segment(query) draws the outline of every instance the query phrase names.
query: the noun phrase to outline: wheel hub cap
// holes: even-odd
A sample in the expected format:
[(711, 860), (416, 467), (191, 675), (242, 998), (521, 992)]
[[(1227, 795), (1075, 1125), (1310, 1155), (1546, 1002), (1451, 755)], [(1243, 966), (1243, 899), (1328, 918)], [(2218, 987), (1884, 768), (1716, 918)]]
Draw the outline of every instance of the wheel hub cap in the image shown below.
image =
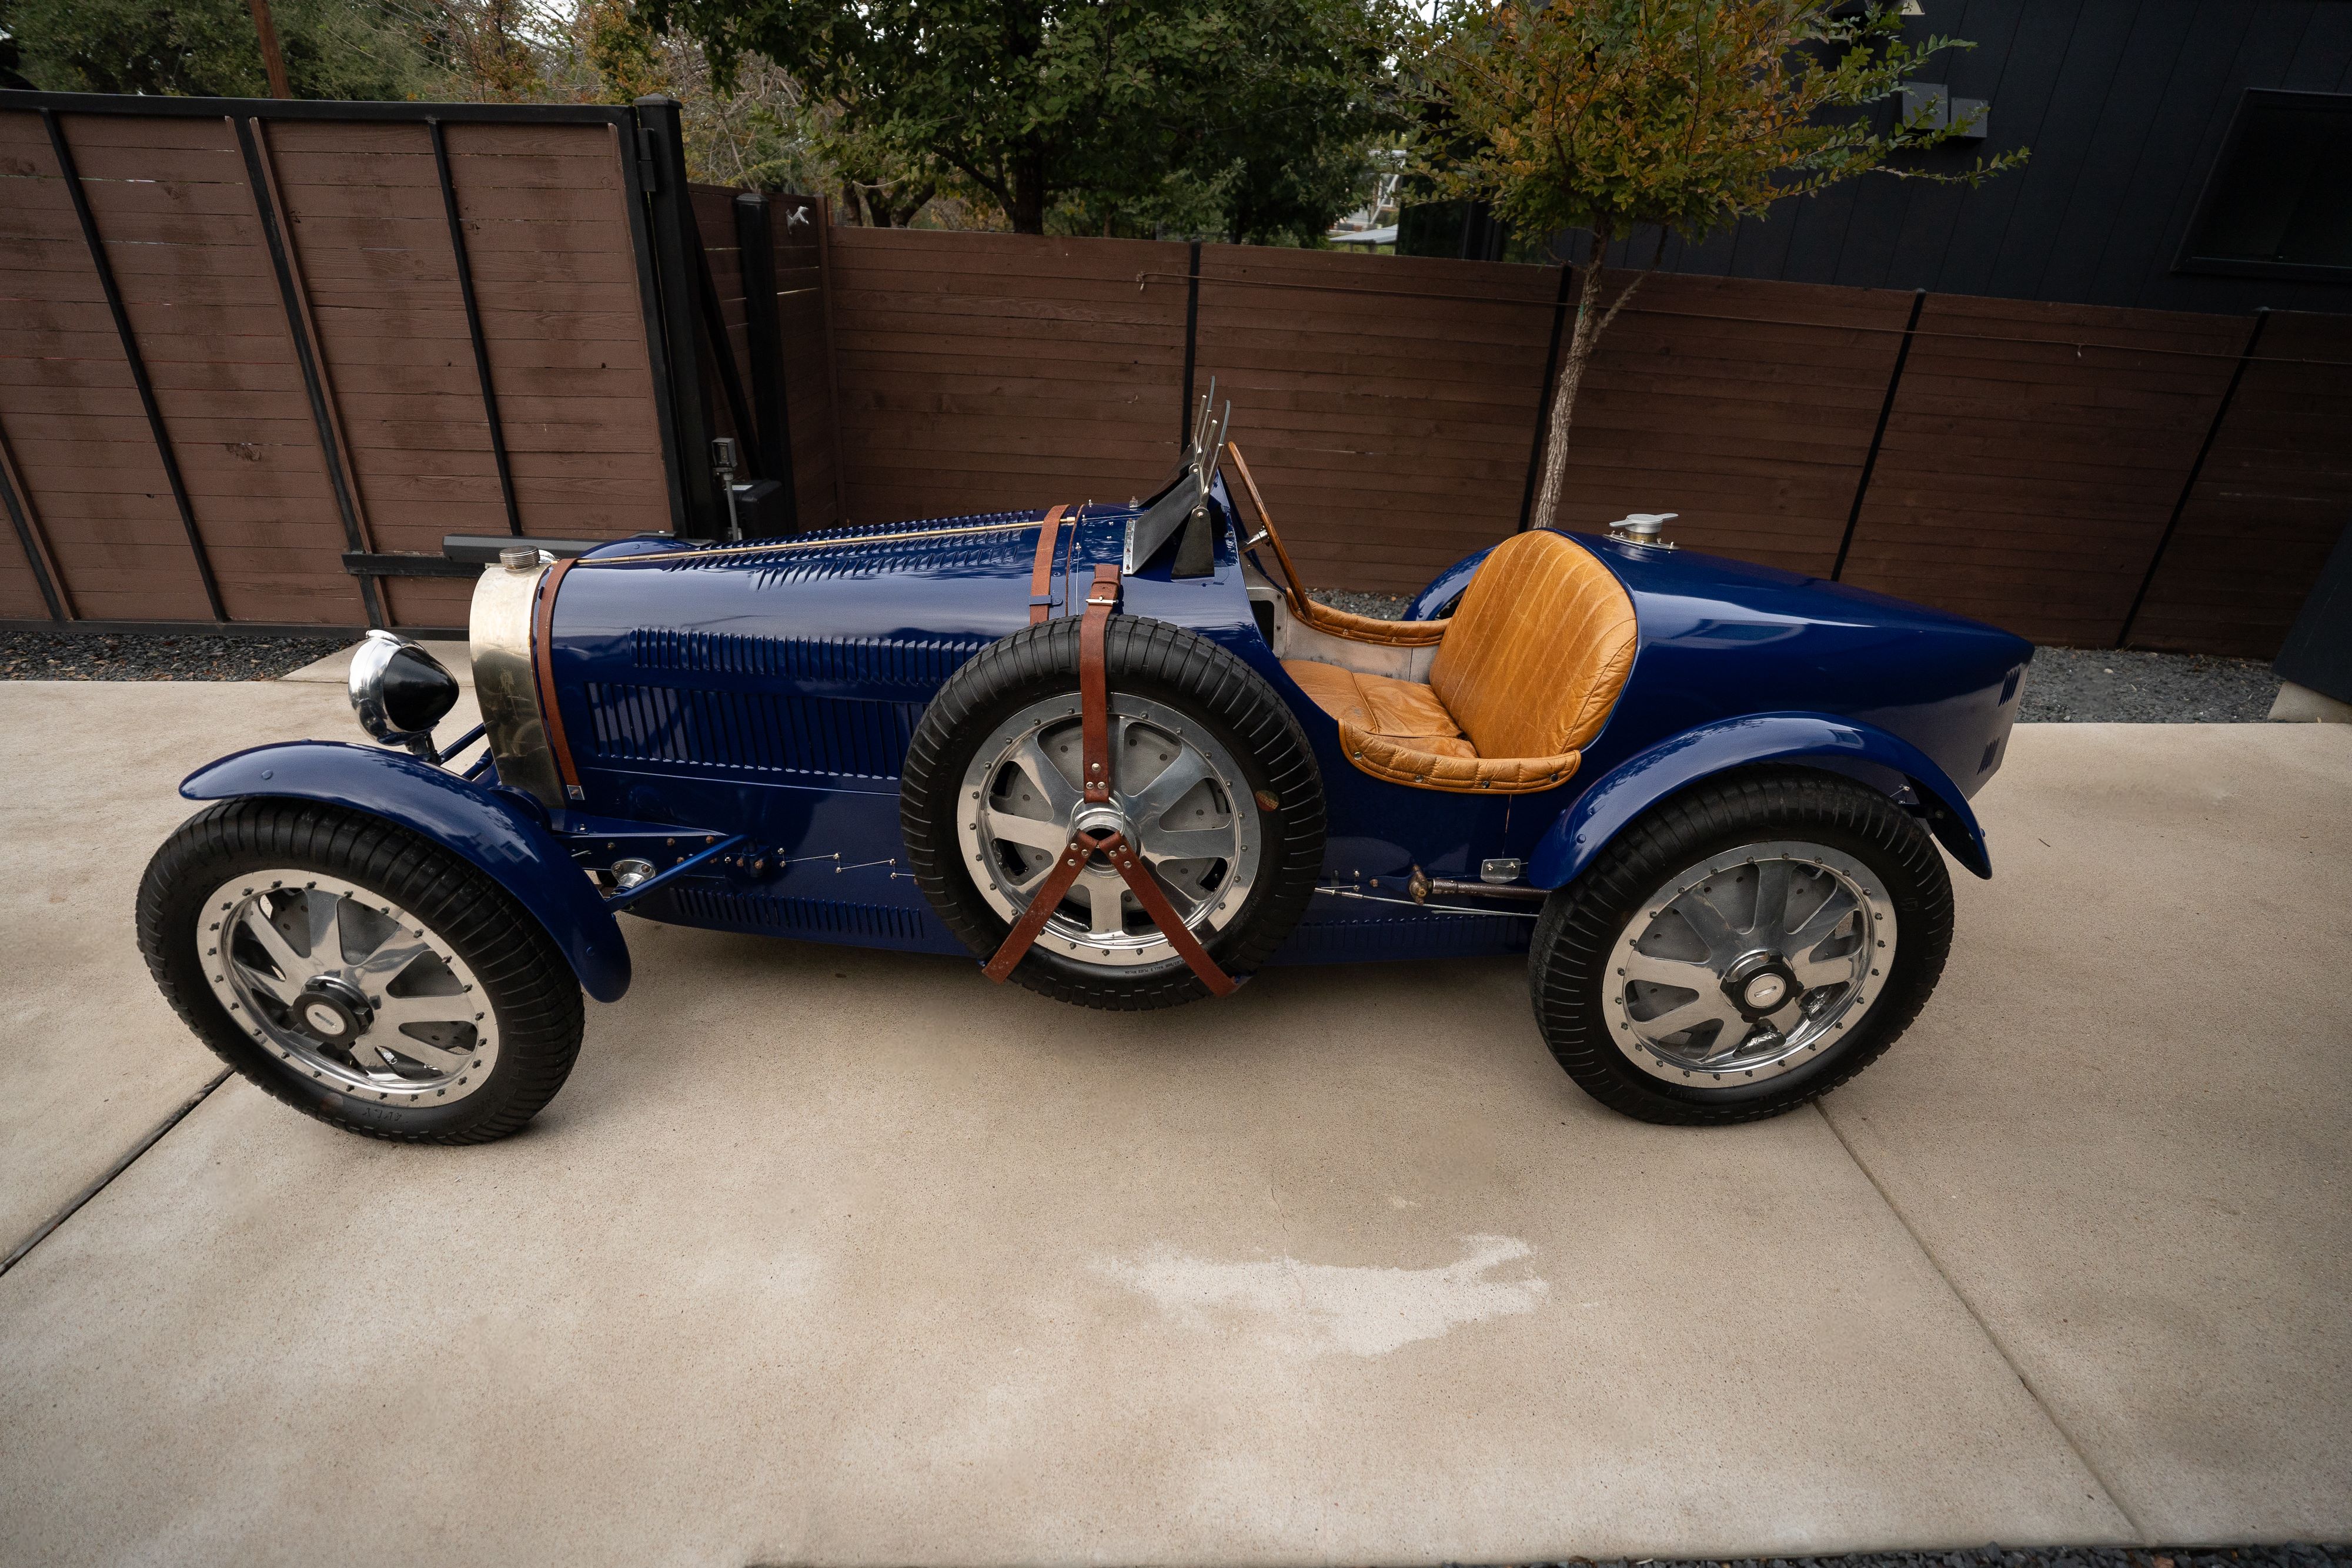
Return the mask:
[(1116, 833), (1130, 843), (1135, 841), (1136, 830), (1127, 814), (1114, 804), (1094, 804), (1082, 807), (1073, 815), (1072, 833)]
[(1627, 1060), (1653, 1077), (1692, 1086), (1727, 1086), (1794, 1071), (1842, 1040), (1862, 1020), (1885, 984), (1897, 940), (1893, 901), (1881, 879), (1857, 859), (1826, 846), (1794, 840), (1754, 843), (1712, 857), (1674, 875), (1640, 904), (1611, 950), (1601, 1006), (1612, 1037)]
[[(1188, 927), (1202, 941), (1240, 915), (1254, 884), (1261, 859), (1261, 815), (1239, 764), (1225, 746), (1181, 712), (1147, 698), (1114, 691), (1107, 717), (1111, 764), (1110, 800), (1087, 802), (1080, 776), (1083, 749), (1076, 701), (1060, 696), (1031, 705), (1006, 720), (978, 747), (960, 785), (956, 827), (958, 853), (985, 903), (1008, 923), (1018, 919), (1075, 831), (1117, 831), (1134, 850)], [(1174, 958), (1174, 950), (1116, 871), (1099, 855), (1085, 868), (1039, 938), (1037, 947), (1101, 967), (1139, 967)]]
[(453, 1103), (479, 1088), (495, 1066), (500, 1048), (497, 1020), (474, 973), (447, 941), (378, 892), (298, 867), (258, 871), (224, 883), (205, 900), (197, 936), (207, 982), (230, 1019), (289, 1071), (358, 1100), (404, 1106)]
[(321, 1044), (346, 1048), (365, 1033), (373, 1020), (373, 1011), (363, 995), (339, 976), (321, 976), (310, 980), (289, 1010), (295, 1027)]
[(1724, 993), (1740, 1011), (1752, 1019), (1761, 1019), (1780, 1009), (1790, 998), (1803, 989), (1777, 953), (1753, 954), (1735, 964), (1721, 982)]

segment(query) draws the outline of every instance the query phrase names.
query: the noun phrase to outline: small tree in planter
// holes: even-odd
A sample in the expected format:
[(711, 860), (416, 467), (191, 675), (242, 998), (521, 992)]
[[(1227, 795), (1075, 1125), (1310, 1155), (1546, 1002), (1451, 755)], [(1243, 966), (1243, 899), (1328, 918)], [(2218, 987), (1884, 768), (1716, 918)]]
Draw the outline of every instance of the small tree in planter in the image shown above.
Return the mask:
[[(1967, 131), (1967, 123), (1932, 128), (1925, 112), (1878, 131), (1868, 110), (1893, 97), (1927, 56), (1972, 44), (1938, 36), (1906, 43), (1895, 5), (1848, 7), (1822, 0), (1474, 0), (1458, 9), (1441, 8), (1423, 37), (1419, 68), (1446, 149), (1425, 156), (1425, 170), (1443, 194), (1485, 200), (1522, 235), (1591, 230), (1573, 329), (1555, 391), (1533, 527), (1552, 525), (1563, 480), (1572, 406), (1596, 340), (1661, 259), (1669, 233), (1699, 238), (1790, 195), (1810, 194), (1864, 172), (1972, 184), (2025, 160), (2021, 148), (1951, 172), (1894, 165), (1889, 160), (1936, 146)], [(1658, 253), (1602, 308), (1605, 247), (1645, 225), (1659, 229)]]

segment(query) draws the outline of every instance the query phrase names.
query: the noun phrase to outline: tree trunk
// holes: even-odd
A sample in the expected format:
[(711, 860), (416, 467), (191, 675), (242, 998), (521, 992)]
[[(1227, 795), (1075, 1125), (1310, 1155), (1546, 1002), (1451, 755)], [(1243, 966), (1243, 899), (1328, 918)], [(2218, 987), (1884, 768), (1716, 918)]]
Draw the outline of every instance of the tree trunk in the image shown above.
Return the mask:
[(1050, 197), (1045, 180), (1045, 160), (1040, 149), (1027, 148), (1018, 156), (1012, 172), (1012, 201), (1006, 211), (1014, 233), (1042, 235)]
[(1634, 276), (1603, 314), (1600, 308), (1607, 238), (1595, 231), (1580, 287), (1574, 325), (1551, 401), (1540, 483), (1530, 521), (1532, 529), (1554, 528), (1564, 479), (1573, 405), (1585, 371), (1599, 336), (1657, 264)]

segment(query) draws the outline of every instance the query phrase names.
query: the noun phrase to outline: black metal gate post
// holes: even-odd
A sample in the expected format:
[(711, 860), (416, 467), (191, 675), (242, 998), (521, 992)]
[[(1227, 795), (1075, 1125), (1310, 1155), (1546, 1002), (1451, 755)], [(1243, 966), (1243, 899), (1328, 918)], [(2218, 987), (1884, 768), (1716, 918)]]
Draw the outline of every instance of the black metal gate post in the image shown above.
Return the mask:
[(783, 346), (774, 264), (774, 245), (771, 203), (763, 193), (749, 193), (737, 196), (734, 207), (744, 291), (756, 454), (763, 475), (782, 484), (781, 520), (785, 533), (797, 534), (801, 528), (782, 357)]
[(719, 539), (728, 533), (727, 508), (711, 465), (712, 421), (707, 400), (699, 340), (701, 329), (698, 248), (683, 148), (679, 102), (656, 94), (635, 100), (651, 186), (647, 203), (666, 345), (672, 418), (672, 451), (667, 455), (682, 493), (684, 516), (677, 532), (682, 538)]

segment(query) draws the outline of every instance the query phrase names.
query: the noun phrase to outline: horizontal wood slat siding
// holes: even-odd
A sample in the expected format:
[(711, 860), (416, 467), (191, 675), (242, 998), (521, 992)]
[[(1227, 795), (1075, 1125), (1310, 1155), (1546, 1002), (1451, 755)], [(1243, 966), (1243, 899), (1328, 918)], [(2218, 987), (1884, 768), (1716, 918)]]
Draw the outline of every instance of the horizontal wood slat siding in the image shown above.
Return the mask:
[[(1234, 404), (1233, 437), (1244, 449), (1301, 572), (1316, 584), (1411, 593), (1454, 559), (1510, 534), (1518, 519), (1554, 310), (1558, 274), (1548, 268), (1208, 245), (1202, 247), (1196, 392), (1215, 378), (1218, 401)], [(1182, 309), (1184, 285), (1157, 280), (1152, 290)], [(1416, 298), (1358, 290), (1418, 290)]]
[(1906, 293), (1660, 275), (1644, 282), (1597, 347), (1575, 407), (1559, 515), (1567, 528), (1594, 530), (1634, 511), (1678, 514), (1668, 533), (1679, 545), (1825, 577), (1832, 570), (1914, 297)]
[[(348, 542), (235, 129), (223, 119), (60, 113), (232, 621), (354, 624), (364, 617), (357, 582), (341, 564)], [(289, 118), (262, 126), (292, 260), (307, 297), (326, 394), (340, 423), (364, 543), (380, 551), (436, 553), (445, 533), (503, 533), (509, 528), (427, 126)], [(667, 525), (667, 491), (618, 143), (608, 125), (452, 123), (444, 131), (524, 530), (567, 537), (616, 537)], [(0, 419), (79, 617), (126, 620), (209, 619), (201, 587), (121, 347), (37, 114), (0, 112)], [(394, 623), (446, 626), (465, 621), (469, 588), (462, 580), (390, 580), (385, 586)], [(17, 615), (19, 549), (0, 551), (0, 613)]]
[[(2269, 657), (2352, 509), (2352, 319), (2276, 314), (2217, 423), (2252, 319), (1929, 295), (1897, 379), (1908, 292), (1661, 274), (1614, 323), (1587, 372), (1570, 438), (1562, 522), (1591, 529), (1634, 509), (1679, 513), (1668, 533), (1683, 546), (1825, 575), (1853, 519), (1844, 580), (1983, 618), (2048, 643), (2112, 645), (2146, 580), (2133, 645)], [(1187, 354), (1188, 244), (824, 227), (821, 203), (778, 196), (771, 212), (796, 495), (804, 528), (1129, 497), (1159, 486), (1177, 455)], [(1561, 276), (1555, 268), (1202, 245), (1192, 351), (1196, 391), (1215, 382), (1297, 558), (1315, 586), (1404, 591), (1520, 523)], [(361, 617), (337, 501), (234, 128), (223, 120), (60, 111), (228, 612), (238, 620), (352, 623)], [(521, 524), (527, 532), (594, 538), (667, 527), (668, 497), (621, 143), (609, 124), (448, 122), (446, 146)], [(426, 125), (288, 118), (264, 131), (367, 547), (431, 553), (446, 532), (501, 533), (508, 521)], [(205, 595), (120, 339), (39, 116), (0, 110), (0, 441), (71, 613), (94, 620), (207, 620)], [(748, 395), (753, 382), (731, 190), (693, 191), (729, 347)], [(463, 580), (392, 580), (385, 588), (395, 623), (452, 625), (465, 617)], [(0, 618), (48, 613), (15, 527), (0, 546)], [(713, 374), (712, 423), (734, 423)]]
[(2249, 329), (2245, 319), (1930, 296), (1903, 375), (1852, 547), (1844, 581), (1993, 622), (2035, 641), (2085, 646), (2113, 645), (2217, 410)]
[[(2131, 631), (2130, 646), (2269, 659), (2275, 654), (2336, 539), (2352, 522), (2352, 373), (2340, 367), (2352, 358), (2352, 317), (2278, 312), (2269, 319)], [(2296, 360), (2335, 361), (2333, 365), (2297, 364)]]
[(1183, 268), (1188, 250), (1182, 244), (845, 228), (831, 232), (833, 320), (846, 520), (867, 524), (940, 515), (1125, 498), (1162, 483), (1175, 462), (1185, 321), (1182, 287), (1138, 288), (1137, 273)]
[[(118, 336), (46, 131), (36, 113), (0, 110), (0, 239), (45, 242), (73, 281), (62, 287), (47, 282), (38, 307), (26, 300), (27, 277), (12, 271), (5, 280), (6, 308), (0, 311), (0, 421), (34, 511), (47, 523), (51, 549), (79, 616), (90, 619), (210, 621), (210, 611)], [(136, 435), (105, 453), (106, 466), (92, 470), (89, 448), (24, 436), (19, 432), (49, 416), (97, 420)], [(156, 264), (168, 271), (186, 264), (178, 248), (157, 245)], [(60, 491), (82, 493), (81, 507), (62, 511), (53, 503)], [(196, 363), (177, 385), (203, 385), (205, 367)], [(158, 399), (171, 395), (162, 376), (156, 378)], [(21, 552), (10, 551), (11, 565), (22, 565)]]

